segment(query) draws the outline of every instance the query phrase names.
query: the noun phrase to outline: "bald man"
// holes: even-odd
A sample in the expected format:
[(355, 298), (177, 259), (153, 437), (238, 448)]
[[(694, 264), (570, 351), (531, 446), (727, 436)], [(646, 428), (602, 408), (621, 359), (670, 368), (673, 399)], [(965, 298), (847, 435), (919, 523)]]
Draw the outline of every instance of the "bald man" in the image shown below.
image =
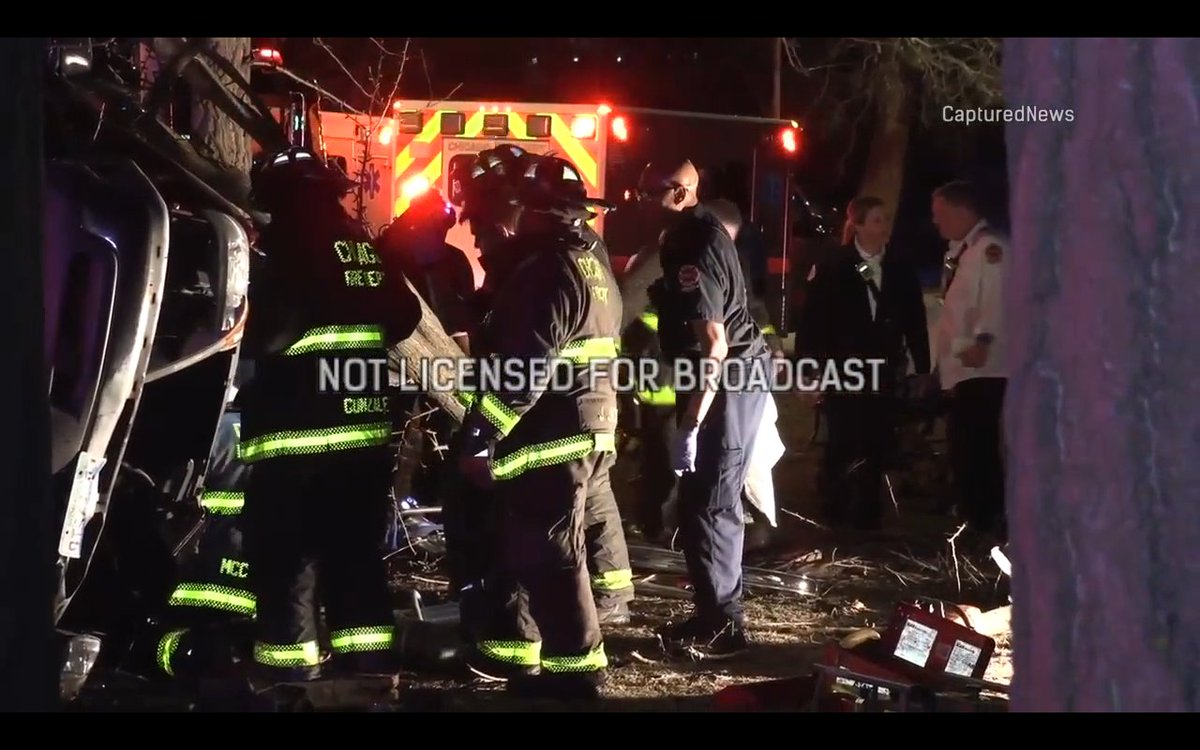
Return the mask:
[(651, 299), (659, 313), (659, 340), (665, 359), (676, 363), (677, 372), (692, 372), (698, 380), (693, 389), (678, 388), (675, 431), (671, 453), (672, 466), (679, 478), (677, 513), (681, 541), (694, 591), (694, 611), (687, 620), (667, 626), (658, 634), (668, 649), (687, 646), (715, 657), (743, 650), (747, 646), (742, 599), (743, 510), (741, 498), (751, 455), (769, 393), (763, 380), (747, 383), (745, 379), (699, 377), (706, 371), (744, 373), (754, 368), (770, 377), (769, 349), (748, 308), (746, 283), (733, 239), (717, 215), (698, 202), (699, 173), (690, 161), (648, 164), (638, 185), (639, 206), (665, 228), (660, 255), (663, 277), (651, 287)]

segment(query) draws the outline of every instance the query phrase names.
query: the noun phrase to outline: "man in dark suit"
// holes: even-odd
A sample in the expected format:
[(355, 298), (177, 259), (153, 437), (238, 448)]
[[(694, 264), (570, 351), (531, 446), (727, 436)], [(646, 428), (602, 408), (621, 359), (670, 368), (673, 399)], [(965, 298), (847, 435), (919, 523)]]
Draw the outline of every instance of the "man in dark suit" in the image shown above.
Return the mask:
[(878, 529), (882, 516), (882, 486), (885, 464), (896, 443), (897, 386), (904, 379), (910, 355), (917, 375), (927, 376), (930, 371), (930, 349), (921, 287), (912, 264), (885, 247), (891, 229), (881, 200), (861, 196), (850, 203), (842, 247), (815, 267), (809, 285), (797, 343), (803, 354), (820, 362), (820, 375), (832, 366), (842, 375), (841, 383), (852, 383), (853, 360), (886, 360), (886, 365), (862, 367), (867, 389), (859, 393), (844, 389), (825, 390), (822, 395), (829, 433), (823, 468), (827, 510), (833, 523), (847, 522), (860, 529)]

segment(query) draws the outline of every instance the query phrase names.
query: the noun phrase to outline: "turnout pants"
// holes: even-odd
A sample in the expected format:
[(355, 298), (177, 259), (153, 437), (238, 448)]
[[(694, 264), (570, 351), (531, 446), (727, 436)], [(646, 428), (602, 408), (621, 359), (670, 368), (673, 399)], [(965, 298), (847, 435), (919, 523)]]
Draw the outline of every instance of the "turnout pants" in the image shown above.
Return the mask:
[(180, 578), (169, 599), (173, 621), (204, 622), (209, 620), (226, 621), (232, 616), (254, 617), (255, 597), (249, 587), (249, 567), (243, 552), (243, 527), (244, 490), (251, 470), (235, 458), (241, 419), (239, 413), (230, 411), (223, 416), (205, 490), (198, 499), (206, 514), (194, 551), (181, 566)]
[(543, 672), (556, 673), (600, 671), (607, 666), (587, 562), (585, 523), (587, 500), (594, 486), (605, 483), (614, 458), (612, 453), (594, 453), (570, 462), (536, 468), (496, 484), (495, 493), (500, 574), (489, 579), (491, 614), (477, 643), (478, 650), (490, 659), (520, 666), (540, 666)]
[(386, 446), (313, 455), (270, 458), (255, 464), (246, 491), (244, 540), (258, 610), (254, 659), (261, 667), (306, 670), (319, 665), (318, 604), (324, 604), (333, 659), (389, 651), (395, 635), (385, 564), (379, 551), (387, 519), (392, 453)]
[(825, 408), (828, 425), (828, 440), (823, 458), (823, 485), (826, 491), (826, 512), (832, 522), (839, 523), (848, 522), (856, 528), (865, 529), (879, 528), (882, 518), (882, 497), (884, 473), (888, 461), (895, 449), (897, 404), (894, 396), (889, 393), (877, 395), (830, 394), (826, 397)]
[[(679, 533), (690, 579), (694, 588), (694, 617), (718, 627), (730, 621), (741, 624), (744, 618), (742, 603), (742, 561), (744, 538), (742, 494), (752, 452), (769, 393), (758, 391), (723, 391), (718, 393), (699, 431), (694, 471), (680, 477), (678, 492)], [(686, 400), (681, 400), (680, 411), (685, 408)]]
[(248, 564), (243, 553), (242, 515), (244, 507), (244, 489), (250, 470), (236, 459), (240, 414), (230, 411), (224, 415), (206, 480), (207, 486), (198, 499), (206, 515), (194, 546), (181, 565), (179, 579), (168, 600), (168, 611), (163, 619), (167, 629), (158, 634), (154, 644), (154, 661), (161, 672), (170, 677), (197, 677), (229, 671), (234, 662), (233, 656), (250, 645), (255, 611), (255, 597), (250, 589)]
[[(495, 491), (483, 492), (465, 485), (465, 480), (455, 475), (445, 486), (441, 500), (452, 589), (459, 592), (463, 635), (470, 643), (480, 640), (495, 618), (509, 617), (516, 620), (528, 617), (525, 598), (518, 598), (515, 580), (505, 572), (501, 545), (503, 519)], [(635, 594), (627, 546), (619, 510), (611, 486), (609, 471), (605, 469), (589, 481), (584, 508), (584, 539), (587, 568), (596, 609), (605, 610), (633, 600)]]
[(1005, 479), (1001, 428), (1003, 400), (1006, 383), (1006, 378), (973, 378), (958, 383), (954, 388), (948, 423), (951, 462), (959, 508), (972, 528), (983, 533), (1004, 533), (1005, 495)]
[(631, 602), (635, 595), (628, 552), (621, 516), (611, 485), (609, 468), (598, 466), (597, 471), (588, 483), (584, 515), (584, 537), (590, 582), (597, 610), (605, 610)]

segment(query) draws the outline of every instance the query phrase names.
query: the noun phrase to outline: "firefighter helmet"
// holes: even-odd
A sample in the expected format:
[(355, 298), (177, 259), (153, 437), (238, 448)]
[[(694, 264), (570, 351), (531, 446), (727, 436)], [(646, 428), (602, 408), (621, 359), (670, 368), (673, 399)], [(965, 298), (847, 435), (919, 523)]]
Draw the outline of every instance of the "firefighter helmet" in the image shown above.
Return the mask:
[(290, 147), (265, 158), (253, 176), (251, 200), (256, 203), (270, 200), (281, 192), (306, 188), (324, 189), (341, 197), (355, 184), (347, 176), (329, 166), (313, 152), (302, 148)]
[(524, 162), (528, 157), (527, 153), (519, 147), (510, 144), (483, 151), (458, 174), (450, 176), (456, 183), (454, 192), (463, 209), (460, 216), (460, 222), (481, 218), (491, 213), (502, 213), (501, 209), (516, 205)]
[(578, 207), (590, 210), (599, 209), (606, 211), (614, 209), (614, 204), (587, 195), (586, 186), (577, 168), (567, 160), (554, 156), (539, 156), (525, 159), (520, 190), (521, 203), (534, 210), (547, 210), (565, 207)]

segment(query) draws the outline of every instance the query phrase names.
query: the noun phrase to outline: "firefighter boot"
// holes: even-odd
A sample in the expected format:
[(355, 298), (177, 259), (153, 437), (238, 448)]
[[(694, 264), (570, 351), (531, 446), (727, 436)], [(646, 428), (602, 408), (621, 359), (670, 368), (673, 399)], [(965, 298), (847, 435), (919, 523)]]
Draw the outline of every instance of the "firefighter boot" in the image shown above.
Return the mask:
[(508, 691), (519, 697), (535, 699), (549, 699), (565, 701), (591, 701), (600, 699), (602, 694), (601, 690), (606, 680), (606, 672), (602, 670), (579, 672), (542, 672), (538, 674), (510, 679), (507, 686)]
[(272, 691), (282, 686), (313, 682), (323, 677), (321, 666), (310, 666), (283, 668), (268, 667), (255, 663), (250, 666), (247, 676), (252, 690), (256, 693), (260, 693)]
[(532, 664), (525, 664), (503, 661), (483, 652), (478, 646), (472, 646), (467, 649), (466, 667), (471, 675), (492, 682), (504, 682), (537, 676), (541, 670), (540, 665)]
[(598, 621), (600, 625), (622, 625), (629, 624), (631, 618), (628, 604), (624, 602), (620, 602), (604, 607), (597, 606)]
[(349, 653), (336, 656), (331, 662), (334, 674), (339, 677), (388, 678), (395, 678), (401, 671), (399, 654), (391, 651)]

